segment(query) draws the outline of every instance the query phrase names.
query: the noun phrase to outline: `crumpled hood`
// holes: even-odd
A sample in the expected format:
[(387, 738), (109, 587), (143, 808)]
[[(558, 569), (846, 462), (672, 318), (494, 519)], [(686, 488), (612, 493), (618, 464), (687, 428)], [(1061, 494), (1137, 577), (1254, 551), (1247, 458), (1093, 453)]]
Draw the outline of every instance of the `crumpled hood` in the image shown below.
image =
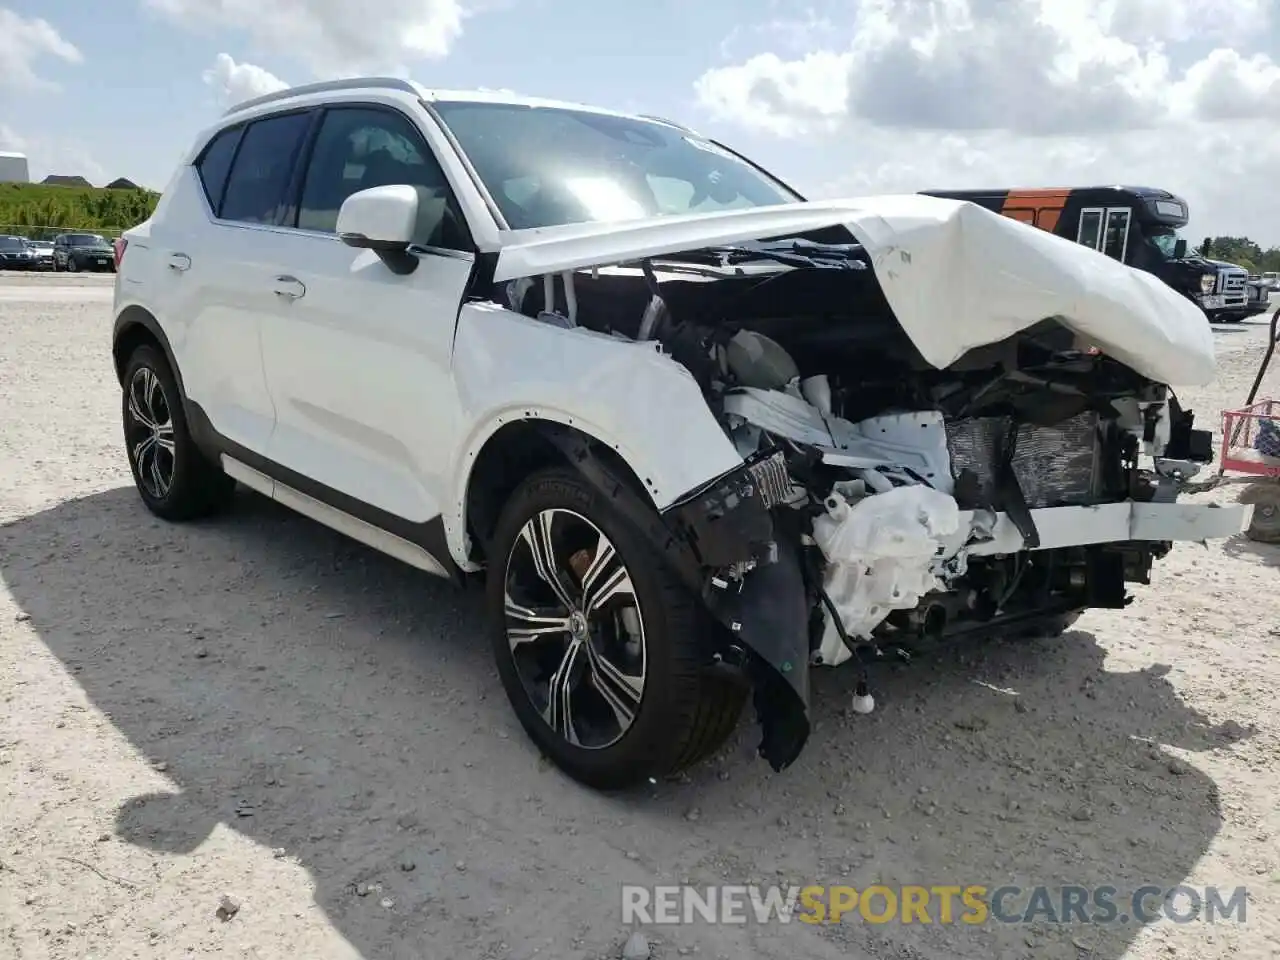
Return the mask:
[(505, 232), (502, 236), (494, 280), (502, 281), (758, 239), (781, 238), (843, 223), (867, 251), (889, 305), (922, 356), (936, 368), (945, 368), (971, 349), (1000, 340), (1054, 316), (1085, 341), (1151, 379), (1177, 386), (1205, 385), (1217, 373), (1212, 332), (1200, 308), (1154, 276), (1121, 264), (1095, 251), (967, 202), (919, 195), (892, 195), (842, 200), (816, 201), (711, 213)]

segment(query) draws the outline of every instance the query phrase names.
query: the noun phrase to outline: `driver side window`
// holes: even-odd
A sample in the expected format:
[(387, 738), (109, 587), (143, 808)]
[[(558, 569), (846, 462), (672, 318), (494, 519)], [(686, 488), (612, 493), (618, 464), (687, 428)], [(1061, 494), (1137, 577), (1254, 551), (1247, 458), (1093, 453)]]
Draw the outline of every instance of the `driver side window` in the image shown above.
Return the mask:
[(430, 198), (446, 201), (443, 205), (424, 202), (414, 244), (468, 251), (470, 245), (459, 206), (434, 155), (408, 119), (390, 109), (366, 107), (327, 108), (308, 161), (296, 221), (297, 229), (335, 233), (339, 208), (351, 194), (374, 187), (401, 184), (416, 186)]

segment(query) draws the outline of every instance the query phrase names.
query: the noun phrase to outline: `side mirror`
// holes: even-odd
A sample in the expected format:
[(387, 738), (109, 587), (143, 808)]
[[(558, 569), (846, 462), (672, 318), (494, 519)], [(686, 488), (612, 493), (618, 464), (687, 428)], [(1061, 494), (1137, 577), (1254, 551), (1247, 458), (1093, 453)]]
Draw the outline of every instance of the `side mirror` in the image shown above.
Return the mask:
[(1173, 259), (1181, 259), (1185, 258), (1187, 251), (1187, 242), (1185, 238), (1178, 238), (1175, 243), (1173, 254)]
[(412, 273), (419, 261), (408, 251), (417, 230), (419, 215), (419, 192), (411, 185), (396, 184), (370, 188), (353, 193), (342, 203), (337, 218), (336, 231), (341, 241), (351, 247), (374, 250), (392, 272), (401, 275)]

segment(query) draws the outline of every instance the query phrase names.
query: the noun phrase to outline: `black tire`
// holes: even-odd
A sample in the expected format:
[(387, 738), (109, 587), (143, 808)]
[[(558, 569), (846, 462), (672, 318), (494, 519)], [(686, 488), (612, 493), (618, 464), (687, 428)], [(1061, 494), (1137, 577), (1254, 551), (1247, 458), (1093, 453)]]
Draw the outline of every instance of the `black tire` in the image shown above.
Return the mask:
[[(520, 485), (501, 512), (488, 556), (492, 558), (486, 588), (494, 653), (503, 686), (523, 728), (542, 751), (569, 776), (590, 787), (605, 790), (618, 789), (676, 773), (715, 753), (735, 727), (750, 688), (735, 674), (714, 669), (701, 639), (710, 630), (709, 617), (664, 561), (609, 500), (569, 468), (554, 468), (531, 476)], [(508, 632), (507, 602), (509, 572), (518, 570), (517, 542), (526, 525), (546, 511), (564, 512), (570, 525), (582, 520), (612, 546), (634, 590), (629, 594), (642, 622), (643, 688), (633, 718), (617, 739), (604, 745), (582, 746), (571, 742), (545, 719), (525, 684), (529, 667), (518, 667)], [(559, 648), (572, 645), (571, 635), (563, 632), (537, 640), (548, 645), (547, 662), (560, 660)], [(594, 682), (585, 686), (580, 680), (572, 695), (582, 697), (584, 689), (602, 705)], [(550, 550), (577, 590), (567, 559)], [(578, 676), (596, 673), (588, 653)], [(604, 641), (586, 639), (599, 658)], [(577, 716), (578, 707), (572, 705), (568, 715)], [(607, 572), (600, 578), (613, 581)]]
[[(136, 348), (126, 364), (122, 392), (122, 422), (127, 455), (137, 490), (148, 510), (162, 519), (180, 522), (212, 515), (229, 505), (236, 483), (200, 452), (190, 434), (176, 379), (162, 353), (149, 343)], [(171, 438), (172, 450), (164, 448), (161, 437)], [(149, 425), (150, 421), (160, 425), (154, 429)], [(149, 399), (140, 402), (144, 392)], [(149, 437), (152, 444), (144, 446)]]
[(1083, 614), (1085, 610), (1076, 610), (1066, 613), (1049, 615), (1029, 621), (1019, 627), (1018, 636), (1023, 639), (1034, 639), (1057, 638), (1068, 632)]
[(79, 264), (77, 260), (73, 255), (67, 258), (66, 268), (68, 272), (79, 272)]

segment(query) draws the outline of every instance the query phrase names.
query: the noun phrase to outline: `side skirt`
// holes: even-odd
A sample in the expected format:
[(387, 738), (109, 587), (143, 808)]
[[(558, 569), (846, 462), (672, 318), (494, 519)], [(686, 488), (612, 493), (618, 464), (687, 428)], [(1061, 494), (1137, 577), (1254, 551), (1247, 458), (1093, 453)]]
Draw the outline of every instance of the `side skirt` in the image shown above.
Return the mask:
[(442, 517), (438, 516), (424, 523), (414, 523), (314, 481), (258, 454), (218, 434), (201, 407), (188, 398), (184, 405), (190, 431), (197, 445), (206, 456), (220, 463), (227, 474), (244, 485), (321, 524), (423, 571), (448, 579), (456, 585), (462, 585), (464, 575), (452, 558), (447, 544)]

